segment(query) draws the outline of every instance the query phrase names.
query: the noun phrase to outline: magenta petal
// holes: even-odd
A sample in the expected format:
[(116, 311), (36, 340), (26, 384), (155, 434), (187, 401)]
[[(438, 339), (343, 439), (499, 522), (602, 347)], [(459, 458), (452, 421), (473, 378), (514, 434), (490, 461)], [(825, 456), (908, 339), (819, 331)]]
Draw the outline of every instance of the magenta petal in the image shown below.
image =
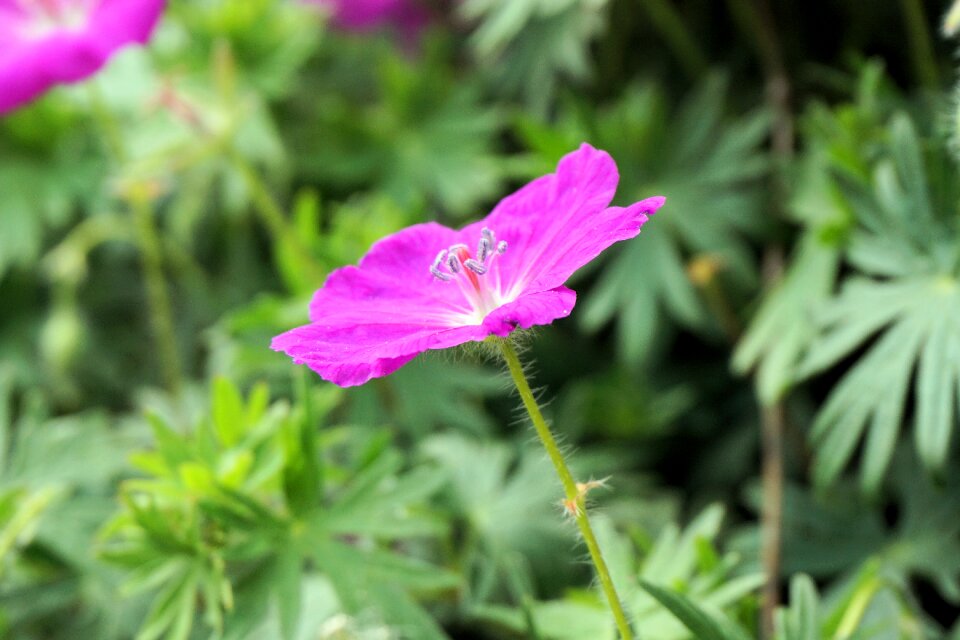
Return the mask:
[(562, 286), (551, 290), (528, 294), (491, 312), (484, 320), (483, 325), (491, 334), (504, 337), (516, 329), (528, 329), (537, 325), (548, 324), (559, 318), (568, 317), (576, 302), (576, 292)]
[(510, 244), (501, 264), (502, 271), (510, 276), (503, 287), (517, 295), (524, 292), (547, 290), (561, 285), (577, 270), (615, 242), (635, 236), (649, 216), (663, 204), (663, 198), (650, 198), (626, 208), (608, 206), (613, 198), (619, 178), (616, 165), (607, 153), (584, 144), (578, 150), (567, 155), (561, 160), (555, 173), (537, 179), (500, 203), (484, 223)]
[(424, 350), (446, 348), (472, 341), (484, 339), (489, 332), (481, 326), (443, 327), (408, 324), (331, 325), (314, 323), (287, 332), (274, 338), (271, 344), (273, 350), (286, 352), (298, 364), (306, 364), (323, 378), (340, 386), (353, 386), (361, 384), (372, 378), (387, 375), (398, 369)]
[(397, 27), (407, 36), (414, 36), (427, 22), (428, 16), (425, 10), (414, 0), (311, 0), (315, 4), (326, 7), (330, 10), (334, 26), (342, 30), (359, 32), (371, 30), (386, 24), (391, 24)]
[(439, 326), (464, 324), (450, 319), (470, 312), (457, 289), (435, 279), (428, 270), (438, 251), (460, 240), (460, 233), (436, 223), (427, 223), (410, 227), (378, 241), (356, 267), (350, 266), (334, 271), (321, 289), (317, 291), (310, 305), (310, 319), (315, 322), (340, 323), (354, 322), (358, 324), (424, 322)]
[(297, 363), (306, 364), (326, 379), (345, 387), (393, 372), (422, 351), (445, 348), (551, 322), (571, 314), (577, 295), (562, 284), (570, 275), (613, 243), (634, 236), (665, 200), (657, 196), (626, 207), (609, 207), (618, 181), (617, 169), (608, 154), (585, 145), (562, 159), (556, 173), (537, 179), (500, 203), (487, 219), (457, 231), (432, 223), (413, 226), (377, 242), (357, 266), (336, 270), (314, 297), (310, 309), (311, 324), (275, 337), (271, 348), (289, 354)]
[(165, 0), (99, 0), (81, 28), (55, 29), (44, 35), (29, 38), (24, 35), (30, 26), (7, 16), (3, 23), (4, 28), (0, 38), (0, 114), (19, 107), (35, 99), (54, 85), (79, 81), (98, 71), (120, 47), (133, 43), (146, 43), (164, 8)]

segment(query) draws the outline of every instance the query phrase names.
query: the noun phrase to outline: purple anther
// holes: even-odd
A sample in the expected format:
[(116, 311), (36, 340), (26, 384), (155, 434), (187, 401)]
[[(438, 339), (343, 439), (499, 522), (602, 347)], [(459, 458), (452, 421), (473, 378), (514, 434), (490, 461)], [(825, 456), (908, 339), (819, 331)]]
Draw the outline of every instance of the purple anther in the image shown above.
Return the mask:
[(430, 271), (433, 276), (442, 281), (448, 281), (452, 279), (450, 275), (442, 272), (440, 269), (441, 265), (443, 264), (447, 254), (447, 250), (440, 250), (430, 268)]
[(478, 275), (483, 275), (487, 272), (487, 268), (475, 259), (470, 258), (466, 260), (463, 264), (467, 268)]
[(477, 254), (477, 259), (480, 263), (484, 263), (489, 255), (492, 248), (492, 245), (487, 237), (482, 237), (478, 243)]
[(457, 255), (452, 252), (448, 257), (446, 263), (449, 269), (453, 274), (458, 274), (461, 270), (461, 263)]
[(452, 276), (442, 272), (439, 268), (435, 266), (431, 266), (430, 271), (433, 276), (442, 281), (447, 282), (451, 280)]
[(498, 254), (504, 254), (506, 251), (508, 246), (506, 241), (500, 241), (497, 245), (497, 250)]

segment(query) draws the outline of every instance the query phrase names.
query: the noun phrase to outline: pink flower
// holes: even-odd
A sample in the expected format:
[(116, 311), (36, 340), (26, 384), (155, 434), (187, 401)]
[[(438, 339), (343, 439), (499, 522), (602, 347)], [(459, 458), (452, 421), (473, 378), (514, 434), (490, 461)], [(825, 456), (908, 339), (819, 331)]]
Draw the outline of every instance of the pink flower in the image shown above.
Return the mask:
[(331, 11), (333, 25), (345, 31), (368, 31), (388, 24), (397, 27), (407, 39), (414, 38), (427, 23), (428, 15), (424, 8), (414, 0), (311, 0), (315, 4), (326, 7)]
[(0, 0), (0, 114), (13, 110), (35, 99), (54, 85), (79, 81), (97, 72), (118, 49), (130, 43), (146, 43), (164, 7), (164, 0)]
[(487, 218), (457, 231), (432, 222), (413, 226), (378, 241), (358, 264), (333, 271), (310, 304), (310, 323), (273, 338), (271, 349), (287, 353), (298, 364), (306, 364), (324, 378), (341, 386), (353, 386), (392, 373), (423, 351), (449, 347), (547, 323), (570, 314), (577, 295), (562, 284), (577, 270), (615, 242), (635, 237), (649, 217), (664, 203), (664, 197), (652, 197), (627, 207), (609, 207), (620, 176), (610, 155), (585, 144), (561, 160), (556, 173), (540, 177), (500, 202)]

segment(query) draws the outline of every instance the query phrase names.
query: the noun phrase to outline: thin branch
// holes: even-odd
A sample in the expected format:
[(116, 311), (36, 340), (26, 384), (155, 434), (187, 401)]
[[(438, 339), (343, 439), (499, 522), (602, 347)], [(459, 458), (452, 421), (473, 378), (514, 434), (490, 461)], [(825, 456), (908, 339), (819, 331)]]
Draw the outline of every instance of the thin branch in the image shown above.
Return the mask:
[[(753, 37), (759, 60), (764, 70), (767, 103), (772, 113), (771, 148), (777, 167), (774, 177), (774, 213), (782, 218), (782, 203), (786, 201), (788, 189), (784, 171), (795, 153), (795, 119), (791, 105), (791, 85), (784, 61), (774, 15), (768, 0), (728, 0), (732, 13), (742, 29)], [(765, 576), (761, 605), (761, 637), (768, 640), (775, 636), (775, 614), (780, 602), (780, 587), (784, 471), (783, 446), (786, 413), (781, 399), (768, 406), (761, 406), (762, 505), (761, 510), (761, 560)], [(781, 247), (773, 245), (766, 249), (763, 262), (764, 283), (768, 288), (781, 279), (784, 268), (783, 252)]]

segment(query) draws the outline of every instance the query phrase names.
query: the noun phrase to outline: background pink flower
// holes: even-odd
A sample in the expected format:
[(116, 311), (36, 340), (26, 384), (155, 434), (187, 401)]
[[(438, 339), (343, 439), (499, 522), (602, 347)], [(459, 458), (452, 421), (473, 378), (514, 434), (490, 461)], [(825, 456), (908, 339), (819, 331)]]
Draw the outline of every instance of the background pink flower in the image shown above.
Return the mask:
[(493, 335), (506, 336), (515, 329), (547, 324), (570, 313), (576, 301), (576, 293), (562, 285), (578, 269), (615, 242), (636, 236), (645, 222), (664, 202), (663, 197), (652, 197), (627, 207), (609, 207), (620, 176), (610, 155), (585, 144), (561, 160), (556, 173), (539, 178), (502, 201), (486, 219), (457, 231), (435, 223), (417, 224), (377, 242), (359, 264), (334, 271), (310, 303), (310, 324), (275, 337), (271, 346), (340, 386), (353, 386), (392, 372), (425, 350), (446, 348)]
[(0, 0), (0, 113), (8, 112), (31, 101), (56, 84), (80, 81), (98, 71), (119, 48), (131, 43), (146, 43), (164, 8), (165, 0)]
[(366, 31), (389, 25), (396, 27), (403, 35), (405, 40), (415, 39), (420, 30), (426, 25), (429, 16), (423, 6), (413, 0), (312, 0), (313, 3), (325, 7), (330, 11), (333, 25), (338, 28), (349, 31)]

